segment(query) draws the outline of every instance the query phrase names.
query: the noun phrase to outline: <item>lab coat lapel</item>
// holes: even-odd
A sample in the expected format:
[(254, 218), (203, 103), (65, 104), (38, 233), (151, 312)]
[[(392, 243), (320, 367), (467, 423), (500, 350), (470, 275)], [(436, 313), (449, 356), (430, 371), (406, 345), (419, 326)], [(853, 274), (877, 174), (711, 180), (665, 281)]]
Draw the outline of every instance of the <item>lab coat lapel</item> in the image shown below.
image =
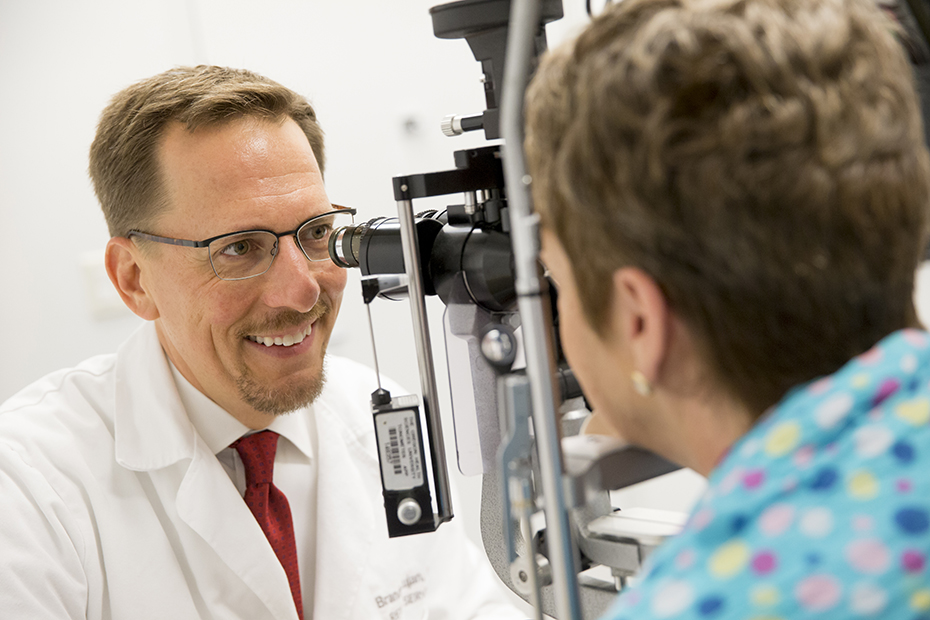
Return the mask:
[[(314, 598), (314, 617), (334, 620), (363, 616), (353, 611), (361, 607), (362, 611), (371, 603), (364, 599), (368, 593), (369, 569), (368, 559), (372, 551), (376, 503), (380, 495), (380, 488), (370, 488), (370, 481), (380, 479), (376, 457), (363, 444), (354, 431), (347, 426), (340, 415), (324, 406), (316, 406), (319, 443), (316, 582)], [(374, 474), (365, 470), (376, 469)]]
[(226, 564), (250, 587), (277, 619), (297, 620), (297, 614), (284, 569), (278, 560), (255, 518), (235, 489), (215, 457), (201, 442), (179, 488), (177, 504), (179, 517), (203, 538)]
[[(297, 620), (297, 615), (284, 570), (256, 521), (215, 456), (198, 436), (183, 407), (153, 325), (147, 323), (123, 345), (118, 354), (114, 427), (117, 461), (127, 469), (149, 473), (155, 486), (163, 497), (176, 495), (176, 511), (179, 519), (197, 533), (268, 608), (274, 617), (283, 620)], [(201, 590), (212, 590), (219, 598), (234, 585), (219, 571), (213, 584), (201, 584)], [(120, 363), (119, 359), (148, 360), (144, 376), (131, 370), (139, 368), (139, 364)], [(184, 461), (190, 461), (179, 482), (173, 466), (184, 467)]]
[[(182, 405), (172, 378), (167, 360), (158, 340), (154, 324), (146, 323), (129, 338), (118, 350), (116, 367), (114, 427), (115, 455), (119, 464), (133, 471), (154, 471), (193, 457), (196, 432)], [(138, 360), (146, 360), (146, 364), (140, 365)], [(139, 373), (140, 367), (145, 369), (145, 373)]]

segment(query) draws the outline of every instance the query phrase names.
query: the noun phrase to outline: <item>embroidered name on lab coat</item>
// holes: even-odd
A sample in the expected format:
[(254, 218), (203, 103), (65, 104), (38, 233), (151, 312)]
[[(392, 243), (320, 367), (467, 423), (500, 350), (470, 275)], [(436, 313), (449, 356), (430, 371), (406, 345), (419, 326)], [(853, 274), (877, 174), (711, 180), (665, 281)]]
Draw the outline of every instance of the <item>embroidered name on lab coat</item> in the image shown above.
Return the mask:
[(387, 594), (375, 597), (375, 602), (379, 609), (390, 606), (397, 607), (390, 612), (390, 619), (398, 618), (403, 607), (411, 605), (425, 598), (426, 594), (426, 580), (420, 572), (412, 575), (408, 575), (401, 584), (399, 588)]

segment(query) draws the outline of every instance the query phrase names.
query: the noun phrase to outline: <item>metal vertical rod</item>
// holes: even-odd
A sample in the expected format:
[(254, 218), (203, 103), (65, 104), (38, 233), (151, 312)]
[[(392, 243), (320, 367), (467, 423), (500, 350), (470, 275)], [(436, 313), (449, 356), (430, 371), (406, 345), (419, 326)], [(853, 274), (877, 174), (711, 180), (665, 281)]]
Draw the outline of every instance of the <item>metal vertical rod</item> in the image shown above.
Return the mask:
[(375, 371), (377, 380), (378, 390), (380, 391), (382, 388), (378, 358), (376, 347), (376, 342), (372, 318), (370, 310), (370, 303), (365, 304), (370, 332)]
[(398, 200), (397, 206), (405, 268), (408, 279), (408, 295), (413, 322), (415, 343), (428, 433), (428, 441), (433, 467), (433, 476), (436, 483), (436, 497), (439, 522), (448, 521), (453, 517), (450, 484), (441, 423), (434, 367), (432, 363), (432, 355), (422, 278), (420, 268), (419, 246), (411, 200)]
[(552, 571), (556, 608), (559, 620), (581, 620), (581, 608), (577, 577), (577, 559), (572, 539), (563, 485), (563, 467), (555, 403), (554, 366), (554, 349), (549, 318), (547, 288), (539, 273), (538, 260), (539, 242), (538, 219), (531, 213), (531, 200), (523, 150), (523, 101), (540, 21), (540, 4), (538, 0), (512, 0), (505, 65), (501, 118), (504, 158), (503, 162), (511, 223), (511, 236), (514, 250), (517, 294), (524, 336), (527, 370), (531, 385), (532, 411), (545, 510), (549, 558)]

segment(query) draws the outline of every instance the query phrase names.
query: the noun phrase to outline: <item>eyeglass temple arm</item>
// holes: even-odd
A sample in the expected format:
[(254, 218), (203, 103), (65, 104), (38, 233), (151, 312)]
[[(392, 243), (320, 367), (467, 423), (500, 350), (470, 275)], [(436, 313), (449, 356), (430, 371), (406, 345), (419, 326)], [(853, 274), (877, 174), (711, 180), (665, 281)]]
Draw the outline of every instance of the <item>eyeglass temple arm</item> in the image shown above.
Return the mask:
[[(204, 241), (193, 241), (159, 236), (135, 230), (131, 230), (127, 235), (127, 239), (136, 236), (148, 240), (178, 246), (200, 248), (207, 247), (214, 241), (227, 235), (220, 235)], [(332, 205), (335, 212), (347, 212), (354, 216), (357, 214), (357, 209), (338, 205)], [(282, 233), (282, 235), (292, 234), (296, 235), (299, 229), (288, 233)], [(328, 212), (316, 217), (323, 217), (334, 212)], [(231, 235), (236, 233), (228, 233)]]
[(204, 242), (194, 241), (164, 237), (133, 230), (127, 234), (127, 238), (136, 237), (148, 240), (167, 244), (188, 247), (193, 247), (197, 248), (202, 247), (207, 247), (210, 243)]

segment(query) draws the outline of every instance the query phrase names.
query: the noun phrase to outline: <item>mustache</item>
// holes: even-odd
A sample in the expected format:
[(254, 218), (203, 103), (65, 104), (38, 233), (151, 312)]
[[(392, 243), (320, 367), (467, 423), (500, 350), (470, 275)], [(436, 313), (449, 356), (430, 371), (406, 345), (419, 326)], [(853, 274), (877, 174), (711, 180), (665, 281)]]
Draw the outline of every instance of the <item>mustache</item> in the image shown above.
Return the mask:
[(239, 332), (242, 338), (252, 335), (276, 331), (284, 331), (291, 328), (296, 328), (315, 321), (330, 313), (332, 309), (329, 303), (321, 297), (310, 311), (303, 313), (292, 310), (283, 310), (258, 322), (247, 325)]

